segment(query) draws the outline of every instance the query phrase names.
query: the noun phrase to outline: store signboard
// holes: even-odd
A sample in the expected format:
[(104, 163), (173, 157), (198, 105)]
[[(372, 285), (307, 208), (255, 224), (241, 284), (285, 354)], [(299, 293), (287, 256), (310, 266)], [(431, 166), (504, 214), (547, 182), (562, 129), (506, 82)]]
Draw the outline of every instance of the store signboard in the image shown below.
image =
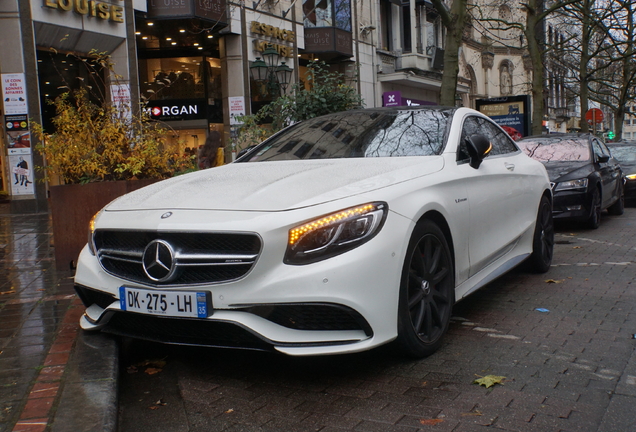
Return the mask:
[(210, 21), (214, 21), (225, 22), (225, 14), (226, 2), (223, 0), (195, 0), (195, 9), (194, 16), (200, 18), (205, 19)]
[(9, 74), (1, 74), (2, 86), (2, 98), (4, 106), (4, 111), (5, 115), (20, 114), (28, 114), (27, 107), (25, 76), (23, 73), (13, 73)]
[(168, 121), (193, 120), (198, 119), (206, 119), (206, 99), (175, 99), (171, 100), (149, 101), (146, 106), (147, 111), (153, 120)]
[(305, 44), (305, 50), (312, 53), (331, 53), (349, 56), (353, 56), (352, 33), (333, 27), (325, 27), (323, 28), (305, 28), (304, 40)]
[(7, 182), (11, 184), (11, 195), (34, 195), (33, 178), (33, 166), (31, 154), (26, 154), (24, 155), (9, 155), (9, 165), (11, 168), (11, 174)]
[(148, 0), (147, 6), (148, 16), (154, 18), (176, 18), (180, 17), (199, 18), (211, 21), (225, 22), (226, 1), (221, 0)]
[(410, 98), (406, 98), (402, 96), (400, 91), (393, 91), (389, 92), (383, 92), (383, 107), (400, 106), (409, 106), (432, 105), (436, 103), (427, 101)]
[(192, 4), (192, 0), (148, 0), (148, 13), (149, 17), (165, 17), (188, 16), (192, 16), (193, 12)]

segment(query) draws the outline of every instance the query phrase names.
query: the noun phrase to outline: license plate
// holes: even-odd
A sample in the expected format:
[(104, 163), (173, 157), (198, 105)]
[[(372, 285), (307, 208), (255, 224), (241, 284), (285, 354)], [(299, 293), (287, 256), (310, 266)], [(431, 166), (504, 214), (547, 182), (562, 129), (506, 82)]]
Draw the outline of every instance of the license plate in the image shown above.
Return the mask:
[(119, 290), (120, 292), (120, 306), (121, 310), (146, 314), (158, 315), (174, 317), (192, 317), (205, 318), (209, 315), (208, 310), (211, 303), (208, 298), (208, 293), (202, 292), (162, 291), (131, 288), (122, 286)]

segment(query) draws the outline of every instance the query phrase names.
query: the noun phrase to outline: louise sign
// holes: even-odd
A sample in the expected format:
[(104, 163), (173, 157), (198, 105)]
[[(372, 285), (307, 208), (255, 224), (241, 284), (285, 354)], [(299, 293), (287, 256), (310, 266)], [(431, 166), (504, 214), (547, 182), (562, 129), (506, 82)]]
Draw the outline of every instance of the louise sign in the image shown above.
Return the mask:
[(44, 7), (55, 9), (62, 11), (73, 11), (78, 14), (82, 15), (120, 23), (124, 23), (124, 13), (123, 6), (110, 2), (91, 0), (44, 0)]
[(212, 21), (225, 22), (225, 17), (226, 3), (222, 0), (148, 0), (148, 16), (155, 18), (178, 18), (176, 17), (200, 18)]

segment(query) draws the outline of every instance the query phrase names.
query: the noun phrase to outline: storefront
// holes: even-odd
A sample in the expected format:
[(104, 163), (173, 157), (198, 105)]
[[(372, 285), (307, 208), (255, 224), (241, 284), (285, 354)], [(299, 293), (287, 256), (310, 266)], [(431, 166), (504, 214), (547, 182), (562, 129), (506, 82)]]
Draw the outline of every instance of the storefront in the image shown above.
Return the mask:
[(221, 134), (223, 143), (227, 140), (224, 133), (223, 94), (222, 86), (223, 78), (219, 48), (220, 31), (227, 26), (222, 22), (225, 16), (225, 3), (219, 0), (207, 2), (189, 1), (173, 2), (168, 5), (163, 2), (148, 2), (147, 12), (137, 12), (135, 23), (140, 95), (146, 102), (146, 108), (152, 119), (160, 121), (170, 130), (169, 142), (177, 145), (181, 154), (197, 154), (211, 131), (217, 131)]
[(47, 206), (46, 200), (48, 184), (42, 181), (42, 172), (33, 168), (45, 165), (41, 155), (34, 149), (33, 122), (42, 124), (47, 131), (51, 131), (51, 122), (54, 112), (51, 102), (63, 92), (75, 89), (83, 82), (105, 98), (109, 98), (108, 77), (91, 74), (82, 63), (82, 59), (90, 56), (92, 50), (111, 53), (116, 62), (114, 72), (130, 98), (130, 66), (137, 61), (128, 51), (126, 42), (131, 23), (126, 20), (133, 15), (133, 6), (139, 1), (125, 2), (120, 0), (80, 1), (62, 0), (29, 0), (16, 2), (0, 2), (0, 11), (3, 15), (3, 25), (0, 29), (0, 37), (11, 42), (0, 45), (0, 70), (2, 82), (2, 131), (0, 142), (4, 150), (0, 155), (1, 173), (0, 187), (10, 195), (12, 204), (25, 211), (44, 210)]

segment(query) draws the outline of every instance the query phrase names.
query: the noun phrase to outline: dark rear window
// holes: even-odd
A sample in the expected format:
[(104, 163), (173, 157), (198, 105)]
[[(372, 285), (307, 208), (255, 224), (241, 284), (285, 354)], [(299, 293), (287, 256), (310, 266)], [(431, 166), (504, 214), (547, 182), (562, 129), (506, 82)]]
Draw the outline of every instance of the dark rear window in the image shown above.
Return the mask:
[(529, 156), (536, 160), (544, 162), (561, 161), (589, 161), (591, 157), (590, 149), (587, 139), (546, 137), (544, 138), (521, 140), (516, 142), (517, 146)]

